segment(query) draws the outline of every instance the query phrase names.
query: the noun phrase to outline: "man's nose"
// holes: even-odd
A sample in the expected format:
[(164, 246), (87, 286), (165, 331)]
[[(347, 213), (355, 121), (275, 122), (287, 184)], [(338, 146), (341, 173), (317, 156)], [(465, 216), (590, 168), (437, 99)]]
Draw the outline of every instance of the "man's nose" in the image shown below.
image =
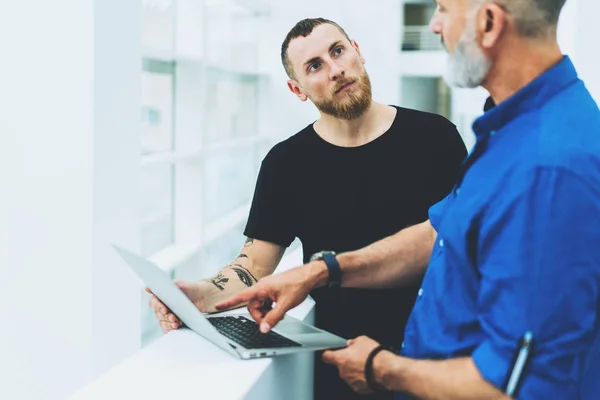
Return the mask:
[(345, 76), (345, 72), (343, 67), (332, 61), (330, 62), (329, 63), (329, 72), (330, 78), (331, 80), (336, 81)]
[(441, 34), (442, 32), (442, 26), (441, 19), (437, 10), (436, 10), (430, 21), (429, 27), (432, 32), (436, 34)]

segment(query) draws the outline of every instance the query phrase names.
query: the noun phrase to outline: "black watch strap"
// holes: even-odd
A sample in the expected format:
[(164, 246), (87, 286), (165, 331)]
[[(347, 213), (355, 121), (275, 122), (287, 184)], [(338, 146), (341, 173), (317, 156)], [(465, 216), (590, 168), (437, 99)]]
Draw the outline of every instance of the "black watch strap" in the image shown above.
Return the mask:
[(371, 351), (366, 360), (365, 365), (364, 371), (365, 375), (365, 380), (368, 386), (372, 391), (377, 392), (384, 390), (384, 388), (376, 382), (373, 369), (373, 362), (376, 355), (382, 351), (391, 351), (392, 353), (396, 353), (391, 347), (387, 347), (383, 345), (379, 345)]
[(341, 285), (341, 268), (338, 261), (337, 261), (335, 253), (331, 252), (324, 252), (322, 259), (326, 263), (328, 270), (329, 275), (328, 284), (328, 288), (339, 288)]

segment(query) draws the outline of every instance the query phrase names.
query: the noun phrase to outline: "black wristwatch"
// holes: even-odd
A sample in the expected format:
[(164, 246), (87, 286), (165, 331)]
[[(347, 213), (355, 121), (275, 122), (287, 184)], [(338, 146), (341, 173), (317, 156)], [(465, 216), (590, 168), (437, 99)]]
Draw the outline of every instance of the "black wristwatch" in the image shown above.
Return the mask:
[(310, 257), (310, 261), (323, 260), (328, 268), (329, 275), (328, 288), (339, 288), (341, 285), (341, 269), (339, 264), (336, 258), (336, 253), (332, 251), (321, 251), (314, 254)]

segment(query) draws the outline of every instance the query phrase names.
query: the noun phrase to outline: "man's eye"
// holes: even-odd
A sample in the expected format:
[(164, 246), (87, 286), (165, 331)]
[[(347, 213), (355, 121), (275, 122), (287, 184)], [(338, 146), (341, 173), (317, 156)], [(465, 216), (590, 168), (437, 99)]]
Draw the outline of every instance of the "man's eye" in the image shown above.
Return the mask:
[(309, 72), (312, 71), (313, 71), (319, 68), (321, 64), (319, 63), (313, 63), (315, 64), (311, 64), (309, 68)]
[(343, 48), (341, 47), (339, 47), (335, 49), (334, 52), (337, 55), (339, 55), (343, 53)]

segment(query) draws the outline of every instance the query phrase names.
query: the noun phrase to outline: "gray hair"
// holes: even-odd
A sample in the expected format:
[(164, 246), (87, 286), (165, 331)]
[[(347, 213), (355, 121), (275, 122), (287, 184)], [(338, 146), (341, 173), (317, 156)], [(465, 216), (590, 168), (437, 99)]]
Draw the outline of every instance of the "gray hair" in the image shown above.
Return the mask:
[(542, 38), (555, 33), (559, 18), (560, 13), (564, 5), (566, 0), (469, 0), (472, 6), (484, 4), (491, 1), (505, 9), (514, 23), (519, 34), (525, 37), (532, 38)]

